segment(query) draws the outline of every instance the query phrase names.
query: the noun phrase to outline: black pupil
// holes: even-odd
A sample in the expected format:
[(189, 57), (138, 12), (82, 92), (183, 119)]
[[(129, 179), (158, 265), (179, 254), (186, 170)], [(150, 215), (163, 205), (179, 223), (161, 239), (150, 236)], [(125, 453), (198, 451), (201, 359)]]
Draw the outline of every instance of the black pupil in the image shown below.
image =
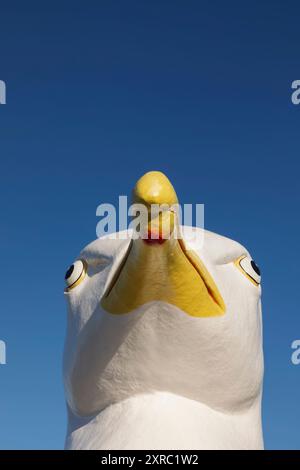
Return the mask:
[(72, 264), (68, 269), (65, 275), (65, 280), (66, 280), (70, 277), (73, 272), (74, 268), (74, 264)]
[(254, 271), (260, 276), (261, 272), (260, 274), (260, 270), (259, 268), (253, 260), (251, 261), (251, 265)]

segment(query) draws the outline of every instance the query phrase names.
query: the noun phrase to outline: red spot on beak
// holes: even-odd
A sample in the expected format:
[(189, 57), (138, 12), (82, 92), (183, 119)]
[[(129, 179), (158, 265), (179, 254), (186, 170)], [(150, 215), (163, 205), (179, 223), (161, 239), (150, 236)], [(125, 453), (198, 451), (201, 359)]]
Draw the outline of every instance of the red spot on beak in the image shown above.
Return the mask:
[(156, 232), (150, 230), (152, 229), (149, 229), (147, 234), (147, 238), (143, 239), (145, 243), (150, 245), (157, 244), (161, 244), (165, 242), (166, 240), (167, 239), (163, 238), (161, 231), (159, 234)]

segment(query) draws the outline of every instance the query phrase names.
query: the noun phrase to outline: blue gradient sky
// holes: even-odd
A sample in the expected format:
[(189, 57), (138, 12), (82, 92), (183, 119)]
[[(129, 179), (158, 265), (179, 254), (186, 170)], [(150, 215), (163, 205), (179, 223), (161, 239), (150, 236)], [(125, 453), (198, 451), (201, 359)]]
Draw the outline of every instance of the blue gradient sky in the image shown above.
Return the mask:
[(117, 201), (118, 194), (127, 194), (137, 178), (147, 170), (158, 169), (166, 172), (173, 182), (182, 202), (205, 203), (205, 227), (237, 240), (247, 246), (263, 272), (264, 337), (266, 368), (263, 411), (266, 448), (300, 448), (300, 412), (299, 401), (300, 367), (291, 365), (291, 341), (300, 338), (299, 251), (299, 140), (300, 106), (291, 105), (291, 82), (299, 78), (299, 2), (271, 0), (245, 2), (231, 1), (68, 1), (13, 1), (1, 3), (0, 45), (1, 49), (0, 78), (7, 82), (7, 104), (0, 107), (0, 169), (1, 253), (0, 339), (6, 340), (8, 365), (0, 367), (0, 448), (63, 448), (66, 418), (61, 373), (61, 360), (65, 329), (65, 305), (62, 291), (64, 271), (83, 246), (95, 238), (97, 204)]

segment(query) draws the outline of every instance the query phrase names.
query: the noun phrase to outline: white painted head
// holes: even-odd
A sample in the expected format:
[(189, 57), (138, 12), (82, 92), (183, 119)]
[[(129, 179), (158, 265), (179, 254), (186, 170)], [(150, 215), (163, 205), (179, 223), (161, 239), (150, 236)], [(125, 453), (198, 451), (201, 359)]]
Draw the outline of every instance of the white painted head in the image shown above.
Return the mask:
[[(159, 233), (154, 243), (143, 239), (112, 239), (108, 236), (98, 239), (87, 246), (67, 273), (65, 294), (68, 305), (68, 326), (64, 362), (64, 376), (69, 419), (66, 448), (113, 449), (254, 449), (263, 447), (261, 424), (261, 397), (263, 374), (260, 273), (258, 268), (245, 248), (237, 242), (204, 230), (201, 247), (196, 241), (179, 240), (173, 236), (177, 216), (170, 212), (159, 219), (155, 226)], [(154, 202), (172, 204), (178, 200), (170, 181), (160, 172), (151, 172), (143, 176), (136, 185), (133, 193), (134, 201), (148, 205)], [(165, 217), (169, 219), (170, 235), (169, 239), (161, 239), (160, 234), (164, 231)], [(202, 229), (185, 227), (185, 235)]]

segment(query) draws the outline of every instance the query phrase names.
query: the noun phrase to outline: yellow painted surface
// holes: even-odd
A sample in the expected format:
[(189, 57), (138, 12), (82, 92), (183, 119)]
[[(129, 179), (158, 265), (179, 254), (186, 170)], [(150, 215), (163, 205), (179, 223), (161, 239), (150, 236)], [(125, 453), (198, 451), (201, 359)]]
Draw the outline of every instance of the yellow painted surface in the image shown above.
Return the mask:
[[(103, 308), (110, 313), (117, 314), (128, 313), (149, 302), (156, 301), (163, 301), (176, 306), (189, 315), (196, 317), (207, 317), (225, 314), (225, 304), (214, 281), (201, 260), (194, 252), (186, 250), (183, 241), (175, 237), (178, 226), (177, 217), (175, 213), (169, 210), (146, 222), (141, 233), (156, 234), (165, 241), (158, 243), (147, 243), (141, 238), (132, 241), (127, 254), (101, 302)], [(145, 204), (149, 211), (151, 204), (167, 204), (171, 206), (178, 203), (177, 195), (172, 185), (166, 176), (160, 172), (149, 172), (139, 179), (133, 191), (133, 202)]]
[(134, 203), (140, 203), (144, 204), (148, 206), (152, 204), (167, 204), (171, 206), (178, 203), (177, 196), (173, 186), (169, 180), (162, 172), (156, 171), (152, 171), (143, 175), (137, 182), (133, 190), (132, 198)]
[(218, 316), (225, 314), (225, 305), (215, 283), (202, 262), (196, 254), (190, 251), (185, 252), (182, 241), (173, 239), (167, 240), (162, 244), (148, 245), (141, 239), (132, 241), (128, 254), (120, 270), (116, 275), (106, 295), (101, 302), (103, 308), (107, 311), (114, 314), (128, 313), (145, 304), (152, 301), (163, 301), (176, 306), (191, 316), (200, 317)]

